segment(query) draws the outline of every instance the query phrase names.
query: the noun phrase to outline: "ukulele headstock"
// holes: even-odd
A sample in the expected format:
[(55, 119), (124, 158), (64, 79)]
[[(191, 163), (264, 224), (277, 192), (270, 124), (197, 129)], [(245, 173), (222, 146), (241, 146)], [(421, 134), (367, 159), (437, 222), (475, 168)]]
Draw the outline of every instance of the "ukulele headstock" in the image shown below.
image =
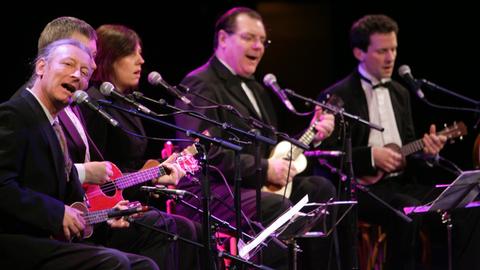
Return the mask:
[(444, 125), (444, 129), (442, 131), (438, 132), (438, 135), (444, 135), (450, 143), (454, 143), (456, 138), (460, 138), (458, 139), (463, 140), (463, 136), (467, 134), (468, 134), (468, 130), (466, 126), (463, 122), (459, 121), (461, 122), (455, 122), (451, 125), (450, 126)]
[(178, 157), (176, 158), (176, 162), (183, 170), (189, 174), (195, 174), (195, 172), (199, 170), (200, 166), (198, 160), (194, 157), (198, 152), (197, 148), (196, 148), (195, 144), (192, 144), (184, 149), (183, 151), (179, 153)]

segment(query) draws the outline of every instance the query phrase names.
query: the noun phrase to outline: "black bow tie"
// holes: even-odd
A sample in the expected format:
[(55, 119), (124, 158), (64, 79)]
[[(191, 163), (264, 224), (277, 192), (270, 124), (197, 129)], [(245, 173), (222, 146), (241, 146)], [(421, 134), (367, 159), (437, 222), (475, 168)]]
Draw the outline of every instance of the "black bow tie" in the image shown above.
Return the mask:
[(391, 80), (384, 80), (379, 82), (375, 84), (373, 84), (371, 80), (367, 78), (360, 74), (359, 73), (361, 80), (362, 80), (366, 82), (371, 85), (373, 90), (377, 89), (378, 88), (383, 87), (388, 89), (391, 85)]
[(248, 77), (245, 77), (238, 75), (235, 76), (241, 81), (245, 82), (247, 84), (256, 82), (255, 77), (253, 75)]

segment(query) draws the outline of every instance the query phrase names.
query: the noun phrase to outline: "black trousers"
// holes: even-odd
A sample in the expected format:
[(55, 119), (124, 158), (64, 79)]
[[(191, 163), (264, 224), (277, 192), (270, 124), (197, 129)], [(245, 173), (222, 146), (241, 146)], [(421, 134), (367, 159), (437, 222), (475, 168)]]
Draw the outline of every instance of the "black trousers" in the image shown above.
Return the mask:
[[(418, 264), (419, 244), (419, 232), (422, 221), (422, 215), (409, 215), (413, 222), (407, 222), (366, 193), (357, 189), (358, 207), (358, 219), (384, 226), (388, 239), (388, 249), (386, 261), (386, 269), (415, 269)], [(393, 178), (391, 179), (384, 179), (373, 185), (369, 186), (370, 191), (388, 204), (402, 212), (404, 206), (413, 206), (422, 205), (424, 201), (429, 201), (430, 197), (434, 198), (436, 194), (432, 193), (430, 187), (409, 183), (404, 178)]]
[(82, 270), (99, 269), (131, 270), (129, 269), (142, 270), (159, 269), (157, 265), (149, 258), (138, 255), (122, 252), (118, 250), (104, 247), (81, 243), (71, 243), (63, 242), (46, 238), (41, 238), (24, 235), (0, 234), (0, 269), (20, 269), (24, 270), (31, 269), (51, 270), (60, 269), (78, 269)]
[(140, 223), (147, 225), (172, 234), (178, 235), (193, 241), (199, 241), (198, 230), (198, 225), (192, 221), (184, 217), (165, 213), (157, 210), (153, 210), (145, 213), (140, 217), (127, 229), (108, 229), (105, 237), (97, 242), (109, 247), (116, 248), (123, 251), (138, 254), (149, 257), (155, 261), (161, 269), (170, 269), (174, 270), (181, 269), (198, 269), (199, 265), (199, 250), (194, 246), (179, 240), (171, 240), (167, 235), (143, 226)]
[[(128, 228), (116, 229), (107, 228), (105, 236), (99, 239), (100, 236), (94, 234), (97, 238), (95, 242), (106, 246), (118, 249), (125, 252), (139, 254), (153, 259), (161, 269), (178, 269), (178, 247), (177, 242), (169, 241), (167, 236), (133, 222)], [(167, 214), (156, 210), (145, 212), (141, 217), (135, 219), (140, 223), (144, 223), (150, 226), (173, 233), (177, 232), (176, 224), (173, 218)]]
[(452, 230), (453, 260), (453, 269), (480, 269), (480, 258), (479, 254), (480, 246), (480, 208), (475, 208), (456, 209), (451, 213), (453, 226)]

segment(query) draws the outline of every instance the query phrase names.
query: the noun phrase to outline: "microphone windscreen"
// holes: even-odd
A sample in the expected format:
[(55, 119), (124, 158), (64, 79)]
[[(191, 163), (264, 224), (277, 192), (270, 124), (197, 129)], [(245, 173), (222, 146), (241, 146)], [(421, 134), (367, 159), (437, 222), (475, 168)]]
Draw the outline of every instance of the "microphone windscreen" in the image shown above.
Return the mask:
[(76, 90), (73, 95), (72, 98), (73, 102), (77, 104), (81, 104), (82, 103), (87, 99), (88, 99), (88, 94), (84, 91), (80, 90)]
[(270, 73), (265, 75), (263, 81), (265, 85), (269, 86), (277, 81), (276, 76)]
[(153, 71), (149, 73), (148, 78), (148, 82), (153, 85), (157, 85), (162, 81), (162, 77), (158, 72), (154, 71)]
[(102, 95), (106, 96), (110, 96), (112, 92), (113, 92), (115, 88), (113, 84), (109, 82), (103, 82), (100, 87), (100, 89), (99, 89), (102, 94)]
[(402, 77), (403, 77), (407, 74), (411, 74), (411, 70), (409, 66), (407, 65), (403, 65), (398, 68), (398, 74)]

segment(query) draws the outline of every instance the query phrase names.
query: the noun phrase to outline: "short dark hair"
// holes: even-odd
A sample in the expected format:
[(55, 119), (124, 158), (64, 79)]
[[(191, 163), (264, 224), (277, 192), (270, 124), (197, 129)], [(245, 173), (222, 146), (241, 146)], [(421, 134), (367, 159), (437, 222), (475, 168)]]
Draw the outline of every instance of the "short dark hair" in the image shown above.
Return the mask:
[(384, 34), (393, 32), (398, 35), (398, 24), (391, 18), (385, 15), (380, 14), (378, 15), (367, 15), (354, 22), (350, 30), (350, 44), (352, 48), (358, 48), (366, 52), (370, 43), (370, 36), (376, 33), (380, 33)]
[(51, 43), (57, 40), (62, 39), (70, 38), (73, 33), (77, 32), (83, 34), (91, 40), (97, 40), (97, 36), (94, 28), (84, 21), (80, 19), (74, 17), (62, 16), (64, 17), (59, 17), (53, 20), (47, 24), (41, 33), (38, 42), (38, 53), (40, 51)]
[(131, 54), (135, 51), (137, 44), (142, 45), (141, 39), (135, 31), (123, 25), (117, 25), (107, 24), (101, 26), (97, 29), (98, 41), (97, 40), (98, 51), (95, 60), (97, 67), (92, 76), (92, 81), (97, 83), (105, 81), (111, 81), (113, 73), (113, 63), (120, 58)]
[(245, 14), (252, 18), (263, 22), (261, 15), (256, 11), (252, 9), (245, 7), (236, 7), (229, 10), (219, 17), (215, 24), (214, 43), (214, 49), (216, 49), (218, 45), (218, 40), (219, 30), (223, 30), (228, 33), (234, 33), (236, 26), (236, 18), (241, 14)]

